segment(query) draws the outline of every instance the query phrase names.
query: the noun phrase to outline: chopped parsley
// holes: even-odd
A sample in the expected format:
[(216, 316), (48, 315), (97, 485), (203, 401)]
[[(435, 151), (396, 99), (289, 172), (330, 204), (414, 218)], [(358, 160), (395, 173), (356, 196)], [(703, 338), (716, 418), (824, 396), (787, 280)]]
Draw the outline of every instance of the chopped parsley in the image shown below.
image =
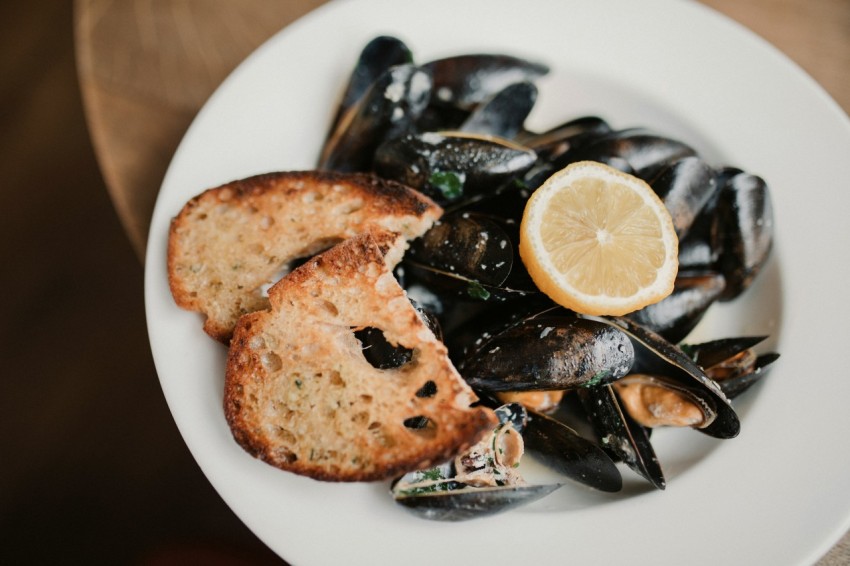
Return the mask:
[(603, 370), (598, 372), (589, 380), (581, 386), (589, 388), (597, 386), (609, 377), (610, 377), (611, 373), (609, 370)]
[(478, 281), (473, 280), (468, 283), (467, 290), (467, 294), (471, 297), (477, 299), (483, 300), (485, 301), (489, 299), (491, 295), (489, 291), (481, 285)]
[(429, 178), (429, 184), (440, 191), (446, 199), (452, 200), (461, 197), (463, 193), (464, 174), (448, 171), (435, 171)]

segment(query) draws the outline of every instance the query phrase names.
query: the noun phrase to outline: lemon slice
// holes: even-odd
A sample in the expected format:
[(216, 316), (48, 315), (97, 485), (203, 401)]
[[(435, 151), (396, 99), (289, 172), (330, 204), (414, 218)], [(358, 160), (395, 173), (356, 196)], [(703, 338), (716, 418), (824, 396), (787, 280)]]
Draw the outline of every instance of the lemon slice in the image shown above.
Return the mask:
[(591, 315), (623, 315), (658, 301), (671, 294), (678, 269), (678, 243), (671, 217), (661, 200), (644, 181), (600, 163), (584, 161), (572, 164), (552, 175), (531, 197), (525, 207), (520, 232), (520, 255), (535, 284), (558, 304), (578, 312)]

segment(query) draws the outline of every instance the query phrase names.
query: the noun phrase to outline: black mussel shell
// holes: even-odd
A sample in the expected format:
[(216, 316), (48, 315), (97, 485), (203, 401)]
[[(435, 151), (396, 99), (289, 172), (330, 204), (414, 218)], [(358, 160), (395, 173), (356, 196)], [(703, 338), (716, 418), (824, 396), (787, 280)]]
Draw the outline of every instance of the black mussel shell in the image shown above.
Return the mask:
[(452, 360), (455, 365), (460, 365), (462, 361), (472, 353), (480, 349), (484, 343), (505, 330), (532, 316), (552, 307), (554, 303), (541, 293), (521, 297), (510, 302), (482, 304), (477, 312), (455, 328), (447, 337), (446, 342)]
[(560, 484), (488, 487), (457, 487), (451, 490), (416, 493), (392, 492), (395, 501), (422, 518), (441, 521), (464, 521), (507, 511), (540, 499), (559, 488)]
[(507, 139), (513, 139), (521, 130), (537, 99), (538, 90), (534, 84), (529, 82), (519, 82), (507, 86), (477, 107), (459, 127), (459, 131), (477, 134), (496, 136)]
[(751, 336), (720, 339), (698, 344), (687, 344), (682, 347), (685, 352), (693, 358), (698, 365), (714, 376), (718, 384), (728, 398), (734, 399), (752, 386), (766, 375), (774, 362), (779, 358), (779, 354), (773, 352), (757, 355), (752, 349), (767, 338), (766, 336)]
[(378, 36), (370, 41), (363, 49), (350, 76), (349, 81), (343, 94), (336, 114), (332, 122), (329, 135), (334, 131), (341, 116), (361, 99), (368, 89), (381, 75), (394, 66), (413, 62), (413, 57), (410, 48), (400, 39), (390, 36)]
[(709, 270), (716, 269), (720, 251), (717, 234), (718, 226), (716, 211), (717, 190), (714, 197), (703, 209), (694, 221), (686, 235), (679, 240), (678, 256), (679, 270)]
[(684, 339), (697, 325), (714, 302), (718, 300), (725, 286), (725, 279), (721, 274), (713, 272), (679, 272), (672, 293), (660, 301), (649, 305), (628, 315), (629, 319), (656, 332), (672, 343), (677, 343)]
[(677, 236), (682, 239), (688, 232), (695, 219), (714, 195), (717, 188), (715, 172), (707, 163), (697, 156), (688, 156), (674, 162), (665, 168), (653, 179), (649, 183), (653, 190), (662, 200), (671, 216)]
[(601, 491), (614, 492), (622, 490), (622, 477), (612, 459), (596, 444), (580, 435), (564, 423), (542, 414), (530, 412), (528, 424), (523, 435), (526, 451), (542, 464), (575, 481)]
[(768, 374), (769, 370), (773, 367), (773, 363), (781, 356), (777, 353), (772, 352), (764, 354), (757, 357), (753, 370), (718, 382), (725, 395), (731, 399), (735, 399)]
[(650, 440), (650, 430), (635, 422), (622, 407), (612, 386), (583, 389), (577, 392), (590, 422), (600, 442), (600, 446), (634, 471), (645, 478), (658, 489), (665, 489), (666, 481), (658, 459)]
[(760, 335), (717, 339), (697, 344), (684, 344), (681, 349), (694, 360), (696, 364), (705, 369), (718, 365), (754, 347), (769, 337)]
[(713, 421), (697, 430), (711, 436), (719, 438), (733, 438), (740, 432), (740, 421), (731, 404), (716, 382), (707, 377), (703, 370), (681, 349), (654, 332), (626, 318), (616, 317), (602, 320), (617, 327), (630, 336), (635, 347), (635, 362), (632, 372), (663, 376), (676, 382), (713, 409), (716, 415)]
[(671, 138), (655, 134), (642, 129), (619, 130), (589, 143), (584, 144), (572, 151), (568, 151), (556, 160), (556, 170), (574, 162), (587, 160), (605, 162), (612, 166), (620, 161), (611, 161), (618, 157), (626, 162), (634, 175), (648, 181), (654, 178), (664, 169), (676, 161), (685, 157), (696, 155), (696, 151), (685, 143)]
[(492, 337), (459, 363), (459, 369), (465, 380), (474, 388), (492, 392), (505, 391), (553, 390), (595, 386), (609, 383), (627, 374), (634, 362), (634, 350), (627, 336), (609, 325), (570, 316), (541, 316), (524, 320)]
[(436, 270), (450, 272), (486, 285), (495, 286), (501, 285), (510, 274), (514, 261), (514, 250), (510, 237), (498, 223), (483, 215), (455, 212), (444, 216), (438, 221), (422, 236), (412, 242), (408, 254), (408, 259), (418, 264), (431, 267)]
[(409, 130), (427, 105), (432, 83), (428, 73), (413, 65), (408, 64), (391, 67), (377, 79), (355, 105), (349, 108), (340, 118), (334, 131), (324, 145), (318, 164), (318, 169), (351, 172), (371, 170), (374, 152), (379, 145), (386, 140), (394, 138)]
[(735, 298), (748, 288), (767, 261), (772, 248), (773, 234), (773, 218), (772, 205), (768, 187), (764, 180), (748, 173), (739, 173), (731, 178), (720, 190), (717, 207), (720, 248), (719, 267), (727, 281), (727, 286), (721, 300), (727, 301)]
[(605, 120), (597, 116), (583, 116), (568, 121), (546, 131), (537, 133), (525, 131), (520, 133), (515, 139), (520, 143), (529, 147), (535, 151), (541, 160), (550, 161), (571, 150), (575, 150), (579, 147), (612, 132), (612, 129)]
[(549, 72), (549, 68), (545, 65), (513, 56), (500, 54), (470, 54), (443, 58), (426, 63), (424, 67), (430, 71), (434, 79), (433, 103), (461, 108), (470, 110), (511, 84), (521, 82), (532, 82)]
[(442, 205), (484, 193), (494, 192), (511, 180), (522, 176), (535, 162), (536, 154), (531, 150), (502, 138), (456, 132), (443, 132), (410, 133), (382, 144), (375, 154), (374, 169), (382, 177), (398, 181), (423, 192)]

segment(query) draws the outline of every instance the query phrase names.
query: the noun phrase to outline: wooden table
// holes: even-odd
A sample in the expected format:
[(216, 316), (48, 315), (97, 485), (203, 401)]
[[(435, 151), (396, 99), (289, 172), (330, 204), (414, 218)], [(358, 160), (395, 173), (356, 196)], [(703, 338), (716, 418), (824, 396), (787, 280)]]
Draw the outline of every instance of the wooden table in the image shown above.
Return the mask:
[[(143, 257), (153, 206), (170, 159), (194, 116), (222, 80), (252, 51), (280, 29), (325, 2), (322, 0), (76, 0), (75, 17), (78, 70), (89, 128), (99, 163), (116, 210), (139, 257)], [(701, 0), (706, 4), (733, 18), (779, 48), (817, 80), (846, 111), (850, 110), (850, 2), (843, 0)], [(836, 566), (850, 563), (850, 533), (818, 565)]]

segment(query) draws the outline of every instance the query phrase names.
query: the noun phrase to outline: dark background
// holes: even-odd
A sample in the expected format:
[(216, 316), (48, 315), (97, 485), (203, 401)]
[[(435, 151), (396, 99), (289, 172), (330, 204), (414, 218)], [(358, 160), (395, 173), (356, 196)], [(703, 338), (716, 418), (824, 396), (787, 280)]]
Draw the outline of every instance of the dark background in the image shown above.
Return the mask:
[(89, 140), (76, 75), (73, 36), (73, 3), (69, 0), (27, 1), (1, 0), (0, 9), (0, 110), (2, 117), (0, 149), (0, 374), (0, 564), (174, 564), (192, 562), (210, 564), (261, 563), (273, 557), (228, 509), (203, 476), (180, 437), (161, 392), (148, 345), (143, 304), (143, 268), (122, 229), (110, 201)]

